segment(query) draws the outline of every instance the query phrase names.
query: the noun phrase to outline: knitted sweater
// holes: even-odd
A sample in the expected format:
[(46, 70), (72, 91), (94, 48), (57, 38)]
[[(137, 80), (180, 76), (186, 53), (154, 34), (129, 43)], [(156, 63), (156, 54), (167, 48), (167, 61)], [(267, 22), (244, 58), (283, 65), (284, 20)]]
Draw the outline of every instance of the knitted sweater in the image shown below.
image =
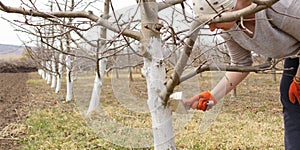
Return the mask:
[(250, 37), (236, 25), (228, 32), (223, 35), (224, 39), (228, 40), (227, 44), (229, 48), (229, 53), (231, 57), (231, 64), (236, 65), (247, 66), (252, 64), (251, 51), (263, 55), (267, 57), (276, 58), (280, 58), (292, 56), (297, 54), (300, 49), (300, 19), (293, 18), (292, 16), (300, 17), (300, 0), (281, 0), (272, 6), (274, 9), (279, 12), (290, 15), (288, 16), (277, 13), (270, 9), (263, 10), (255, 14), (255, 30), (254, 34), (252, 38)]

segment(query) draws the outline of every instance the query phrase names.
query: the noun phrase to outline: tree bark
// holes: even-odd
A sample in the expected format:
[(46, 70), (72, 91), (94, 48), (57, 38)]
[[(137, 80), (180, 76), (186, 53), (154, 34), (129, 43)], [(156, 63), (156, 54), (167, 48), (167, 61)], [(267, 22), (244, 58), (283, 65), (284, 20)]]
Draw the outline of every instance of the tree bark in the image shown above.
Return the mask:
[(51, 78), (52, 76), (51, 82), (52, 80), (51, 84), (51, 88), (55, 88), (56, 86), (56, 74), (57, 76), (56, 70), (56, 66), (55, 53), (53, 53), (53, 55), (51, 59)]
[[(97, 58), (96, 59), (98, 60), (96, 65), (97, 67), (94, 83), (94, 85), (90, 102), (89, 107), (87, 111), (86, 115), (88, 115), (94, 110), (96, 110), (99, 105), (100, 101), (100, 96), (105, 73), (106, 67), (107, 58), (101, 59), (100, 60), (101, 56), (100, 54), (100, 57), (98, 56), (99, 52), (99, 48), (100, 50), (100, 51), (104, 51), (105, 47), (105, 41), (99, 39), (100, 43), (98, 41), (96, 54)], [(109, 12), (109, 6), (110, 0), (105, 0), (104, 5), (104, 11), (103, 18), (106, 19), (108, 18)], [(100, 38), (102, 39), (106, 39), (107, 37), (107, 29), (105, 28), (101, 28), (100, 33)]]
[(165, 86), (163, 84), (166, 76), (164, 67), (162, 63), (163, 58), (162, 51), (162, 46), (160, 40), (160, 35), (156, 32), (152, 31), (157, 29), (150, 30), (148, 29), (154, 27), (158, 22), (158, 8), (157, 4), (155, 0), (143, 0), (141, 4), (141, 9), (142, 33), (142, 54), (145, 58), (144, 59), (144, 65), (143, 70), (147, 81), (148, 97), (148, 106), (150, 110), (152, 120), (152, 124), (154, 139), (154, 149), (161, 150), (172, 149), (176, 149), (174, 139), (174, 133), (172, 125), (172, 117), (170, 109), (162, 105), (162, 99), (159, 95), (160, 91), (163, 91)]
[(64, 56), (61, 52), (59, 55), (58, 69), (57, 78), (56, 91), (55, 89), (56, 94), (57, 92), (58, 94), (61, 89), (62, 76), (63, 72), (63, 58)]
[(67, 90), (66, 97), (66, 101), (71, 101), (72, 99), (72, 88), (73, 82), (71, 76), (71, 67), (72, 69), (71, 63), (71, 59), (70, 57), (72, 56), (67, 55), (66, 58), (66, 84)]
[(51, 76), (50, 72), (51, 68), (51, 61), (46, 61), (46, 78), (45, 78), (47, 82), (47, 84), (50, 84), (51, 82)]

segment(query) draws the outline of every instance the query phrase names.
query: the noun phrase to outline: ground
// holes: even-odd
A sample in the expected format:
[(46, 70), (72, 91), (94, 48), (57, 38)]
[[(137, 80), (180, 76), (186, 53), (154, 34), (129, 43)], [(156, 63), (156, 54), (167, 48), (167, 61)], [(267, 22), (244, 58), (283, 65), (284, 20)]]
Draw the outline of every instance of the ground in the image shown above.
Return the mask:
[[(18, 72), (20, 73), (0, 73), (0, 150), (23, 149), (125, 149), (111, 143), (91, 130), (72, 102), (68, 103), (64, 103), (64, 91), (58, 94), (53, 91), (47, 83), (38, 76), (37, 72), (27, 73)], [(177, 132), (175, 139), (178, 149), (263, 149), (283, 149), (283, 130), (282, 113), (278, 91), (280, 75), (276, 76), (276, 81), (273, 80), (273, 75), (269, 74), (251, 74), (237, 89), (238, 97), (226, 97), (221, 111), (217, 119), (204, 134), (198, 133), (201, 129), (200, 125), (203, 112), (195, 112), (193, 119), (188, 122), (184, 129)], [(108, 113), (125, 126), (147, 127), (151, 129), (150, 116), (147, 114), (143, 114), (133, 113), (120, 106), (112, 90), (111, 79), (107, 77), (105, 80), (101, 98), (103, 105)], [(136, 76), (139, 80), (135, 79), (133, 83), (132, 93), (146, 100), (146, 89), (140, 87), (145, 87), (145, 81), (140, 76)], [(205, 73), (199, 77), (201, 87), (201, 91), (210, 89), (210, 73)]]
[(37, 88), (28, 86), (28, 82), (32, 76), (36, 75), (36, 72), (32, 73), (29, 72), (37, 70), (35, 67), (28, 67), (25, 65), (20, 65), (19, 62), (10, 63), (6, 62), (1, 62), (0, 65), (0, 115), (0, 150), (6, 150), (17, 149), (19, 142), (19, 138), (27, 132), (27, 127), (22, 128), (23, 124), (22, 124), (28, 117), (30, 111), (39, 108), (48, 108), (54, 106), (55, 101), (44, 101), (42, 100), (52, 99), (52, 97), (47, 97), (47, 93), (44, 92), (45, 96), (39, 95), (41, 89), (46, 87), (41, 87)]
[[(9, 127), (9, 125), (13, 126), (13, 123), (17, 123), (23, 121), (27, 117), (29, 109), (29, 105), (30, 103), (28, 100), (28, 89), (26, 86), (26, 82), (28, 78), (28, 73), (1, 73), (0, 76), (0, 85), (2, 85), (0, 89), (0, 131), (3, 131), (5, 127)], [(13, 139), (15, 138), (10, 138), (10, 136), (16, 136), (14, 135), (6, 135), (8, 136), (0, 137), (0, 149), (11, 149), (15, 147), (16, 147), (17, 142)]]
[(28, 99), (29, 95), (28, 90), (29, 90), (26, 83), (28, 79), (29, 74), (25, 72), (29, 72), (36, 71), (36, 68), (32, 62), (33, 61), (28, 61), (24, 59), (22, 62), (19, 54), (18, 57), (10, 57), (13, 55), (1, 55), (0, 64), (0, 113), (0, 134), (1, 132), (0, 139), (0, 149), (13, 149), (17, 144), (17, 140), (10, 137), (14, 137), (17, 135), (10, 135), (6, 132), (9, 128), (11, 129), (16, 128), (17, 123), (21, 122), (25, 120), (28, 114), (30, 101)]

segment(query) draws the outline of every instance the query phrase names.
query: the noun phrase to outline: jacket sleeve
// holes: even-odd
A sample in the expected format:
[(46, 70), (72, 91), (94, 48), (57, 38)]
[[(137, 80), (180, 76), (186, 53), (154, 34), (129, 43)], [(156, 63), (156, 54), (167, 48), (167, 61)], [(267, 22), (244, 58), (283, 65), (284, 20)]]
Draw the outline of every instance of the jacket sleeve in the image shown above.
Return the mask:
[(251, 51), (247, 50), (243, 48), (231, 38), (229, 34), (225, 34), (227, 35), (222, 35), (225, 40), (228, 47), (229, 55), (230, 55), (231, 65), (240, 66), (251, 66), (253, 62), (252, 60), (252, 56)]

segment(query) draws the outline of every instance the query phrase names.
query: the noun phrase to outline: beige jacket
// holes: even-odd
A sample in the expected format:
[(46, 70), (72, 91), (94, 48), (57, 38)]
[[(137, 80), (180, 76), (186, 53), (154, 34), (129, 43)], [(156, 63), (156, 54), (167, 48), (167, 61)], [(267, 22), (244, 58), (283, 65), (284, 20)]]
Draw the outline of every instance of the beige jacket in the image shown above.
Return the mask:
[(222, 36), (227, 40), (228, 40), (227, 44), (229, 48), (229, 53), (231, 57), (231, 63), (234, 65), (251, 65), (252, 63), (251, 51), (263, 55), (267, 57), (276, 58), (281, 58), (296, 55), (300, 48), (300, 19), (293, 18), (292, 16), (300, 17), (300, 0), (281, 0), (272, 6), (274, 9), (279, 12), (290, 15), (291, 16), (287, 16), (277, 13), (270, 9), (263, 10), (255, 14), (256, 21), (255, 26), (255, 31), (253, 37), (251, 38), (244, 33), (238, 26), (233, 27), (230, 31)]

